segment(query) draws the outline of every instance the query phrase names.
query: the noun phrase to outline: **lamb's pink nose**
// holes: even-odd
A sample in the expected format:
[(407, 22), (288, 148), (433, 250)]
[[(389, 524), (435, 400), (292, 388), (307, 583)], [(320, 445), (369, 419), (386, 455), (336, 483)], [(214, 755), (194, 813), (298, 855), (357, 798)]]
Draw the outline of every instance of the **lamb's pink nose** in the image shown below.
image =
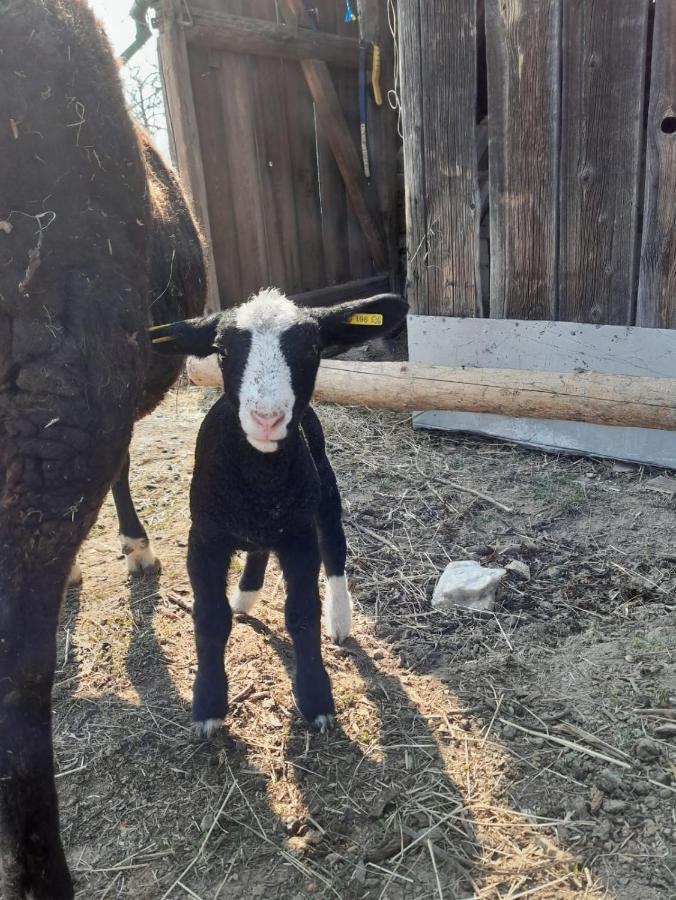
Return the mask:
[(251, 416), (255, 423), (267, 432), (271, 431), (284, 420), (284, 414), (272, 413), (260, 413), (256, 411), (252, 411)]

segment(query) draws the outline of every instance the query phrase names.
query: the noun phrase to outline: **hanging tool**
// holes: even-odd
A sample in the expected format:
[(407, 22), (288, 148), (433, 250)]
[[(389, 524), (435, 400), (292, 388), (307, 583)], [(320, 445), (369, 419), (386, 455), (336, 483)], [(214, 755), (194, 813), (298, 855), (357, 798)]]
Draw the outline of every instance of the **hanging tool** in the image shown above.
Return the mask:
[(370, 180), (370, 169), (368, 149), (367, 130), (367, 92), (366, 65), (368, 46), (366, 41), (360, 41), (359, 48), (359, 60), (358, 79), (360, 128), (362, 157), (364, 173), (367, 179)]
[(346, 10), (344, 20), (347, 23), (352, 22), (357, 20), (357, 17), (352, 10), (350, 3), (350, 0), (346, 0)]
[(375, 102), (378, 107), (382, 106), (383, 100), (380, 84), (381, 52), (379, 45), (373, 43), (372, 54), (372, 60), (371, 83)]

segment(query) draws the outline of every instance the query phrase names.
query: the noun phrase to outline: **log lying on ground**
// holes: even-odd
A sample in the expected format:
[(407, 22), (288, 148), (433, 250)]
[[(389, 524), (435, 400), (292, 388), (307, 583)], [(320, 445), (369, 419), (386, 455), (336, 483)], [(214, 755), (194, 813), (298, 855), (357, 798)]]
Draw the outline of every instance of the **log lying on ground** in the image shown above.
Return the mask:
[[(568, 420), (607, 425), (676, 430), (676, 379), (597, 374), (592, 372), (565, 373), (469, 368), (458, 369), (399, 362), (374, 363), (325, 360), (320, 365), (314, 397), (316, 401), (413, 411), (442, 410), (500, 414), (508, 416)], [(195, 385), (223, 386), (220, 371), (215, 357), (188, 360), (188, 375)]]

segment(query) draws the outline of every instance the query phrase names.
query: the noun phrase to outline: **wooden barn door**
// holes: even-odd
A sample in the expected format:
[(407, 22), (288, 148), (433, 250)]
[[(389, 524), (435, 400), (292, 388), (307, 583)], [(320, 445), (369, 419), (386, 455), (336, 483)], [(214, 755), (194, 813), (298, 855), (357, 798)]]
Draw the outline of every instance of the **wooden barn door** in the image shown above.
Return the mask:
[[(302, 302), (328, 302), (390, 289), (396, 269), (397, 251), (394, 192), (396, 180), (396, 120), (386, 103), (378, 108), (368, 87), (368, 129), (371, 178), (365, 178), (361, 157), (358, 81), (359, 37), (384, 43), (386, 23), (384, 4), (367, 0), (359, 24), (343, 22), (344, 4), (334, 0), (312, 0), (310, 15), (303, 0), (166, 0), (160, 11), (160, 53), (178, 168), (187, 179), (213, 251), (213, 277), (217, 286), (208, 300), (211, 308), (232, 306), (264, 286), (275, 285)], [(391, 69), (391, 62), (384, 58), (383, 79)]]

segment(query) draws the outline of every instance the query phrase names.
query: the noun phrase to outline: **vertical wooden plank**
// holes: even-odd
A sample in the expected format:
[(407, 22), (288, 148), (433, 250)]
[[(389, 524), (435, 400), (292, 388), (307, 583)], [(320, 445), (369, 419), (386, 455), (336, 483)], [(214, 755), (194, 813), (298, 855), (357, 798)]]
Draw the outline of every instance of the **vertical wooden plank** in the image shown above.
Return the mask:
[(299, 241), (301, 283), (303, 291), (325, 286), (326, 280), (322, 234), (322, 225), (316, 149), (314, 107), (299, 63), (286, 60), (282, 63), (286, 121), (288, 125), (289, 146)]
[(650, 93), (647, 133), (645, 197), (637, 313), (637, 325), (651, 327), (676, 328), (676, 4), (671, 0), (657, 0), (655, 12)]
[(178, 6), (167, 5), (162, 18), (159, 40), (159, 57), (163, 86), (167, 100), (168, 123), (171, 134), (171, 142), (176, 154), (176, 165), (184, 183), (191, 195), (196, 216), (201, 225), (207, 243), (206, 254), (208, 281), (206, 305), (208, 310), (213, 311), (220, 309), (219, 289), (214, 261), (206, 191), (197, 123), (190, 77), (190, 69), (184, 33), (178, 22)]
[[(328, 138), (322, 129), (317, 128), (317, 152), (322, 215), (322, 232), (327, 281), (328, 285), (350, 281), (350, 268), (348, 234), (348, 201), (344, 183), (333, 154)], [(331, 0), (322, 0), (316, 5), (318, 12), (318, 28), (322, 31), (336, 34), (338, 25), (338, 5)], [(337, 91), (341, 73), (334, 66), (330, 69)]]
[(198, 133), (201, 148), (214, 258), (220, 294), (221, 306), (225, 308), (233, 306), (245, 299), (242, 287), (233, 196), (229, 167), (223, 165), (223, 158), (229, 135), (223, 118), (218, 71), (220, 67), (220, 53), (191, 46), (188, 51)]
[(557, 282), (557, 229), (559, 122), (560, 0), (485, 0), (488, 95), (490, 207), (490, 309), (492, 317), (547, 320), (556, 318)]
[(423, 48), (421, 44), (420, 17), (420, 0), (398, 0), (398, 33), (400, 76), (400, 99), (402, 111), (403, 148), (405, 180), (406, 250), (407, 267), (406, 286), (407, 299), (412, 313), (429, 315), (428, 273), (427, 266), (428, 246), (427, 242), (425, 169), (422, 149), (424, 137), (423, 130), (423, 95), (422, 62)]
[[(332, 73), (335, 86), (352, 140), (358, 151), (360, 166), (362, 161), (359, 109), (358, 69), (334, 69)], [(350, 273), (349, 281), (372, 276), (375, 272), (362, 231), (348, 201), (347, 206), (347, 241)], [(345, 23), (342, 4), (337, 17), (336, 33), (341, 36), (359, 39), (360, 33), (359, 20)], [(377, 199), (373, 185), (367, 181), (366, 188), (372, 210), (377, 210)], [(358, 11), (355, 4), (354, 12)]]
[(562, 93), (560, 195), (559, 320), (614, 324), (632, 324), (633, 318), (636, 272), (637, 224), (649, 0), (615, 0), (611, 3), (594, 3), (589, 0), (567, 0), (563, 4), (562, 39)]
[(364, 40), (379, 45), (381, 53), (381, 65), (380, 80), (383, 102), (379, 108), (375, 102), (372, 90), (368, 91), (367, 113), (371, 166), (372, 183), (384, 229), (388, 258), (388, 267), (391, 274), (392, 289), (399, 290), (399, 232), (396, 205), (397, 181), (397, 154), (400, 142), (397, 132), (397, 115), (388, 102), (388, 92), (394, 88), (394, 52), (392, 36), (389, 28), (387, 3), (380, 0), (358, 0), (360, 37)]
[[(259, 168), (264, 204), (264, 219), (270, 283), (290, 293), (301, 289), (300, 254), (294, 195), (283, 84), (283, 65), (281, 59), (258, 57), (249, 59), (254, 105), (254, 121), (257, 138)], [(266, 0), (245, 0), (242, 10), (244, 14), (253, 18), (276, 21), (275, 8)]]
[(481, 296), (479, 266), (479, 240), (480, 206), (475, 134), (476, 96), (476, 0), (425, 0), (420, 6), (422, 57), (423, 150), (427, 209), (428, 286), (430, 314), (461, 316), (481, 315)]

